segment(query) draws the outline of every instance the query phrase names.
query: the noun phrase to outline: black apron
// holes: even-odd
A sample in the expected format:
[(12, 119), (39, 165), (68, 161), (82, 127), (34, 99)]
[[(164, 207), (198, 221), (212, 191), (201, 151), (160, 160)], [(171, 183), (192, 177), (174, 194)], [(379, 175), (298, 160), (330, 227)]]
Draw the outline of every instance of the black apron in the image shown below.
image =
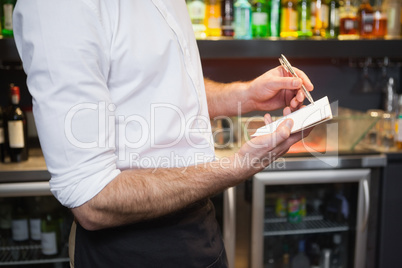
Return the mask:
[(154, 267), (175, 268), (208, 267), (213, 268), (217, 267), (222, 268), (227, 267), (227, 261), (222, 238), (218, 224), (215, 218), (214, 206), (210, 200), (204, 200), (174, 214), (153, 220), (125, 226), (97, 231), (88, 231), (84, 229), (77, 223), (74, 259), (74, 268), (107, 267)]

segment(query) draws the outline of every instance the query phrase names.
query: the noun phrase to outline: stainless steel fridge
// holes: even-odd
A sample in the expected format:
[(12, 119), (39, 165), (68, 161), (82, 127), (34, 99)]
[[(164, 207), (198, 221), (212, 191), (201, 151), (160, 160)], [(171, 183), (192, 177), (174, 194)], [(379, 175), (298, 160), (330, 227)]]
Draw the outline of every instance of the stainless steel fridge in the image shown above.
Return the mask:
[(370, 267), (369, 262), (375, 262), (375, 256), (369, 256), (371, 251), (370, 246), (374, 243), (375, 237), (368, 237), (369, 227), (375, 229), (376, 221), (370, 213), (376, 213), (377, 199), (369, 194), (376, 193), (379, 180), (377, 174), (371, 168), (356, 168), (319, 170), (309, 169), (261, 172), (252, 178), (251, 239), (250, 261), (252, 268), (273, 267), (303, 267), (297, 263), (300, 255), (307, 260), (309, 267), (353, 267), (357, 268)]

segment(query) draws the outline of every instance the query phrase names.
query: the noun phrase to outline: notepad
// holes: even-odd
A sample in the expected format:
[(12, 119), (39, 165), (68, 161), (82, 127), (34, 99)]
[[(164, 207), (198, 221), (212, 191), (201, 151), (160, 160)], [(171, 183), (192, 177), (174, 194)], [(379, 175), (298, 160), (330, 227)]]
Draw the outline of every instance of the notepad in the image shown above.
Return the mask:
[(324, 122), (329, 120), (333, 118), (331, 109), (329, 101), (327, 97), (323, 97), (315, 102), (296, 111), (269, 124), (259, 128), (257, 130), (251, 137), (254, 137), (262, 135), (269, 134), (275, 131), (278, 126), (285, 120), (289, 118), (293, 119), (294, 123), (291, 133), (295, 133), (308, 128)]

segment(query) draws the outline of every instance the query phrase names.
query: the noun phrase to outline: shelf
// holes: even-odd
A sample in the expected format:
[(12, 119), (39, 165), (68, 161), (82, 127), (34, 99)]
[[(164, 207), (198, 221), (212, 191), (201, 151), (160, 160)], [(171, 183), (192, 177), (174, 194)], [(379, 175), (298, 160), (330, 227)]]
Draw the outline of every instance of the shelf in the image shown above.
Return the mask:
[(209, 40), (197, 40), (201, 58), (206, 59), (260, 58), (270, 58), (277, 59), (281, 53), (291, 58), (306, 58), (313, 59), (336, 58), (359, 58), (370, 57), (377, 58), (388, 57), (394, 59), (402, 59), (402, 39), (390, 40), (345, 40), (329, 39), (323, 40), (307, 39), (285, 40), (255, 39), (254, 40), (213, 39)]
[[(200, 53), (202, 59), (241, 59), (258, 58), (277, 59), (280, 54), (284, 54), (288, 57), (295, 58), (323, 59), (328, 58), (357, 58), (372, 57), (377, 58), (388, 57), (392, 59), (402, 59), (402, 39), (388, 40), (348, 40), (326, 39), (322, 40), (310, 39), (302, 39), (288, 40), (280, 39), (276, 40), (268, 39), (238, 40), (225, 38), (215, 38), (213, 39), (197, 40)], [(0, 61), (20, 61), (20, 59), (13, 38), (4, 38), (0, 40)]]
[(67, 245), (64, 246), (62, 251), (60, 255), (58, 256), (46, 258), (41, 254), (41, 245), (28, 244), (24, 245), (14, 246), (16, 245), (2, 246), (0, 248), (0, 266), (21, 265), (43, 264), (48, 263), (58, 263), (69, 262), (68, 252)]
[(294, 235), (318, 233), (337, 232), (349, 231), (349, 226), (345, 223), (339, 223), (327, 220), (319, 213), (312, 213), (308, 215), (304, 218), (302, 222), (298, 223), (291, 223), (287, 222), (287, 218), (279, 218), (274, 216), (270, 213), (266, 213), (266, 216), (264, 224), (264, 236)]

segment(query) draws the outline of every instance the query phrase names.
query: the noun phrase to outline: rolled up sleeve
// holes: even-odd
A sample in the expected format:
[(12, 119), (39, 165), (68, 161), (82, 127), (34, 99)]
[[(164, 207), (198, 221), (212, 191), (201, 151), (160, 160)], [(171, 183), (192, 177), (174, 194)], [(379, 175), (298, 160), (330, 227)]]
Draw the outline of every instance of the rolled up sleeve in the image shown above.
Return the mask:
[(114, 107), (108, 87), (108, 79), (110, 55), (110, 43), (113, 36), (110, 32), (111, 22), (101, 16), (97, 6), (88, 1), (38, 0), (19, 0), (14, 11), (14, 33), (17, 46), (27, 77), (27, 84), (33, 99), (33, 111), (40, 141), (48, 169), (51, 174), (50, 186), (53, 194), (64, 205), (70, 208), (80, 206), (92, 198), (121, 172), (116, 166), (115, 142)]

